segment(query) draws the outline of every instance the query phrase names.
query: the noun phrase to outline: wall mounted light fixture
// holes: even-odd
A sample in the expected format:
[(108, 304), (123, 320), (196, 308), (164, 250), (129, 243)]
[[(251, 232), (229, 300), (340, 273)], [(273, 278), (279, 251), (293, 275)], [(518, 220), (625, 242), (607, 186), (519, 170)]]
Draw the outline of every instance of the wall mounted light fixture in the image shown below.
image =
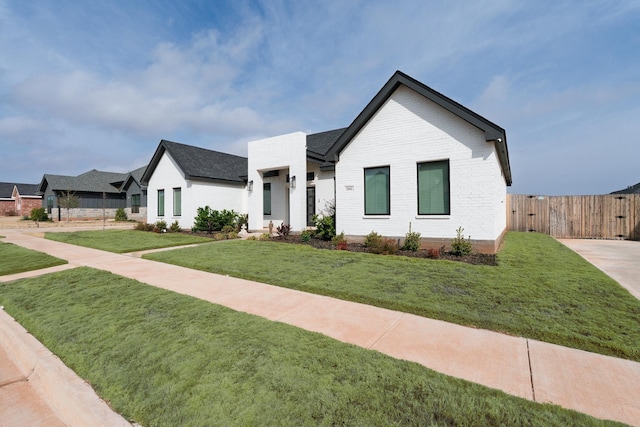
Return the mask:
[(293, 189), (295, 189), (296, 185), (296, 176), (292, 176), (290, 180), (290, 187)]
[(252, 180), (248, 182), (248, 184), (247, 188), (249, 192), (252, 192), (253, 190), (253, 180)]

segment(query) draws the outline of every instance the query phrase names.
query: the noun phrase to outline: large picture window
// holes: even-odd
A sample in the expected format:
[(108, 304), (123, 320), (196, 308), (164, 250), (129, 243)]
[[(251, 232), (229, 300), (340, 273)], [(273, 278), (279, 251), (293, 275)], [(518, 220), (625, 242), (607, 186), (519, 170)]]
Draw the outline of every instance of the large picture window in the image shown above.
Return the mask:
[(134, 213), (139, 213), (140, 207), (140, 194), (133, 194), (131, 197), (131, 212)]
[(158, 190), (158, 194), (157, 207), (158, 216), (164, 216), (165, 214), (165, 207), (164, 209), (165, 201), (164, 202), (165, 197), (164, 190), (162, 189), (163, 190)]
[(54, 204), (54, 197), (53, 195), (49, 195), (48, 197), (47, 195), (47, 213), (51, 215), (52, 211)]
[(181, 216), (181, 188), (174, 188), (173, 191), (173, 216)]
[(417, 164), (418, 186), (418, 215), (450, 215), (450, 209), (449, 167), (449, 160), (421, 163)]
[(390, 215), (390, 166), (369, 168), (364, 170), (365, 206), (365, 215)]
[(271, 183), (264, 183), (263, 186), (263, 215), (271, 215)]

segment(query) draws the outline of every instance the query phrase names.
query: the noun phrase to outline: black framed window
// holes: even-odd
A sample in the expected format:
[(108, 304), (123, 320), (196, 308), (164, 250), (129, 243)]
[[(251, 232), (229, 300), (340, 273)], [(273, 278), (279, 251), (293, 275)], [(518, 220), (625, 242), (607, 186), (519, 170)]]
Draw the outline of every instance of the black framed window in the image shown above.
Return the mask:
[(139, 213), (140, 207), (140, 194), (133, 194), (131, 197), (131, 212), (134, 213)]
[(173, 216), (181, 216), (181, 188), (174, 188), (173, 191)]
[(271, 183), (264, 183), (263, 186), (263, 215), (271, 215)]
[(418, 192), (418, 215), (450, 215), (450, 196), (449, 173), (449, 160), (440, 161), (420, 163), (417, 166)]
[(158, 198), (157, 202), (158, 202), (157, 208), (158, 216), (164, 216), (165, 214), (165, 206), (164, 208), (165, 202), (165, 196), (164, 189), (160, 190), (158, 190)]
[(364, 172), (365, 206), (365, 215), (390, 215), (390, 166), (383, 166), (385, 167), (366, 168)]

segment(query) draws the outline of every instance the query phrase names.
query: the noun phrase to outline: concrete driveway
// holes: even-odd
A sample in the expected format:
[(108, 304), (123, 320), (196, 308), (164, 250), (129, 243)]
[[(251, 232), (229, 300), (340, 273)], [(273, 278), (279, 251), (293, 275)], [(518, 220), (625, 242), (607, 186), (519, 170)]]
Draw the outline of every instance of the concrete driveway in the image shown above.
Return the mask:
[(569, 239), (558, 239), (564, 244), (579, 254), (584, 258), (615, 280), (637, 298), (640, 299), (640, 242), (624, 240)]

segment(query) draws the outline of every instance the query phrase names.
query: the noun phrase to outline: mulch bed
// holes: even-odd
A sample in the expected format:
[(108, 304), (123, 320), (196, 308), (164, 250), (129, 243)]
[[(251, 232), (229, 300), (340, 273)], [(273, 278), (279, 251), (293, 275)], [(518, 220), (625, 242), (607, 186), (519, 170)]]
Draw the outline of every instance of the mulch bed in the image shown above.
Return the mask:
[[(424, 249), (423, 250), (411, 251), (398, 250), (394, 255), (416, 258), (423, 258), (447, 260), (461, 262), (476, 265), (482, 265), (497, 266), (496, 256), (491, 254), (484, 254), (474, 253), (464, 256), (460, 256), (444, 251), (440, 251), (439, 255), (435, 258), (428, 250)], [(303, 241), (300, 235), (290, 235), (283, 237), (272, 237), (270, 241), (274, 241), (293, 244), (303, 244), (311, 246), (318, 249), (332, 250), (336, 250), (331, 241), (324, 241), (316, 238), (312, 238), (306, 242)], [(358, 252), (371, 253), (362, 243), (349, 243), (346, 250), (352, 252)], [(209, 233), (207, 232), (196, 232), (184, 230), (182, 233), (214, 239), (218, 232)]]
[[(443, 251), (440, 252), (437, 258), (432, 257), (428, 250), (409, 251), (399, 250), (394, 255), (418, 258), (422, 258), (441, 259), (467, 263), (475, 265), (484, 265), (497, 266), (496, 256), (491, 254), (483, 254), (475, 253), (464, 256), (459, 256)], [(318, 249), (336, 250), (331, 241), (324, 241), (319, 239), (313, 238), (306, 242), (303, 242), (300, 235), (290, 235), (285, 237), (278, 237), (272, 238), (272, 240), (287, 243), (300, 244), (304, 244), (312, 246)], [(361, 252), (370, 253), (367, 247), (360, 243), (349, 243), (347, 250), (351, 252)]]

